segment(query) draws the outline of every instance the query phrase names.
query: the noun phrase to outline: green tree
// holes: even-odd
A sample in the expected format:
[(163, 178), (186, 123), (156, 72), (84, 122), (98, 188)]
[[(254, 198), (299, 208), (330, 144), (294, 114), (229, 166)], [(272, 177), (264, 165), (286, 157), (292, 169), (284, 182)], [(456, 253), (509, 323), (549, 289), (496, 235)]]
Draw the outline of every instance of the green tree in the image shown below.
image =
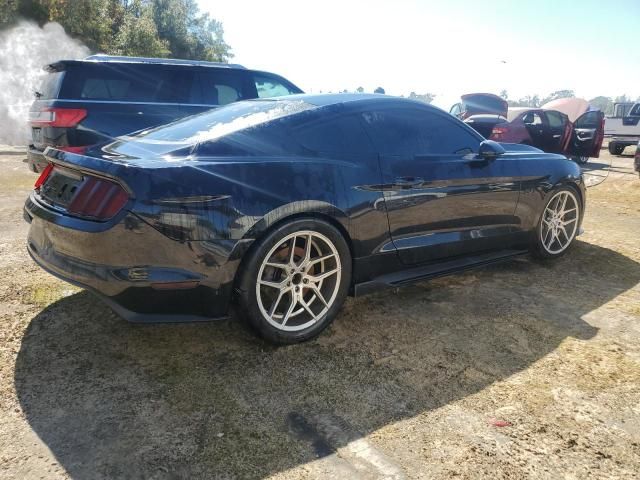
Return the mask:
[(171, 56), (181, 58), (227, 62), (232, 56), (231, 49), (224, 39), (222, 24), (208, 15), (200, 12), (195, 0), (0, 0), (0, 27), (14, 22), (20, 17), (35, 21), (41, 25), (50, 21), (59, 22), (69, 35), (80, 40), (94, 52), (113, 54), (159, 56)]
[(589, 104), (596, 108), (597, 108), (603, 112), (608, 115), (613, 113), (613, 100), (609, 97), (599, 96), (589, 100)]
[(172, 55), (179, 58), (195, 59), (227, 62), (232, 56), (229, 45), (224, 41), (222, 24), (214, 19), (210, 18), (208, 14), (200, 14), (198, 7), (194, 0), (152, 0), (153, 14), (159, 37), (167, 41)]
[(508, 93), (506, 89), (503, 89), (500, 94), (499, 96), (505, 100), (508, 100)]
[(168, 41), (159, 38), (158, 33), (153, 17), (153, 13), (151, 5), (143, 3), (142, 0), (133, 0), (124, 12), (122, 25), (116, 35), (112, 52), (121, 55), (158, 57), (167, 57), (170, 53)]
[(377, 87), (374, 91), (374, 93), (379, 94), (385, 94), (385, 92), (384, 88), (380, 87)]
[(572, 90), (560, 90), (553, 92), (548, 96), (543, 99), (539, 104), (543, 105), (551, 101), (556, 100), (562, 98), (571, 98), (575, 97), (575, 92)]
[(364, 92), (364, 88), (361, 86), (360, 86), (355, 90), (359, 93), (363, 93)]
[(429, 104), (434, 100), (436, 95), (431, 93), (419, 94), (414, 93), (416, 92), (411, 92), (408, 98), (411, 99), (418, 100), (423, 102)]

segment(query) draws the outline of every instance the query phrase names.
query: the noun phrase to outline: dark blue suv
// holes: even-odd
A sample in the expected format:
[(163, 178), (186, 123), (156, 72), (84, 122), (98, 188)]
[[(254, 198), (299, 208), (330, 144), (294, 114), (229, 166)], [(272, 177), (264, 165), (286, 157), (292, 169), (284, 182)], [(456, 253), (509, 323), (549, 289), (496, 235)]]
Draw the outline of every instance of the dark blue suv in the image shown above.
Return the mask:
[(47, 164), (42, 155), (47, 146), (80, 154), (89, 146), (129, 133), (163, 124), (219, 106), (240, 100), (281, 96), (302, 93), (301, 89), (282, 77), (271, 73), (246, 69), (240, 65), (186, 60), (95, 55), (82, 60), (63, 60), (46, 66), (48, 74), (30, 110), (29, 119), (32, 130), (32, 142), (28, 150), (28, 164), (33, 171), (38, 172)]

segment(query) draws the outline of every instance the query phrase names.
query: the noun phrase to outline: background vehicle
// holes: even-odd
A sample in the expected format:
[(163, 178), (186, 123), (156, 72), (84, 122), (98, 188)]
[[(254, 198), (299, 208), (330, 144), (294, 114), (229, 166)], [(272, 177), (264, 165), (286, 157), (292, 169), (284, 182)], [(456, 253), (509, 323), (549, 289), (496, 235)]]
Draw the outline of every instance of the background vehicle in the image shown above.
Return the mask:
[(30, 110), (30, 120), (33, 141), (28, 150), (28, 162), (33, 171), (40, 171), (46, 163), (42, 156), (43, 149), (50, 146), (73, 152), (81, 152), (91, 145), (103, 142), (124, 134), (163, 124), (219, 106), (240, 100), (288, 95), (303, 92), (286, 79), (271, 73), (249, 70), (239, 65), (197, 61), (95, 55), (82, 60), (62, 60), (46, 67), (48, 74)]
[(545, 259), (562, 255), (578, 233), (582, 219), (585, 191), (579, 167), (562, 156), (544, 153), (524, 145), (501, 145), (487, 140), (451, 115), (421, 102), (378, 95), (296, 95), (277, 100), (238, 102), (90, 149), (83, 155), (50, 149), (45, 153), (52, 163), (42, 174), (25, 206), (25, 219), (31, 223), (27, 246), (31, 256), (46, 270), (99, 293), (118, 313), (131, 320), (187, 320), (225, 316), (234, 291), (243, 314), (260, 334), (274, 342), (288, 343), (306, 340), (320, 333), (334, 318), (347, 294), (361, 294), (378, 288), (403, 284), (502, 260), (531, 251)]
[(636, 145), (640, 139), (640, 103), (628, 104), (630, 103), (616, 103), (614, 106), (614, 115), (607, 118), (605, 128), (605, 135), (611, 137), (609, 141), (609, 152), (614, 155), (621, 155), (626, 147)]
[(488, 93), (473, 93), (461, 95), (461, 102), (454, 104), (451, 108), (449, 113), (462, 120), (464, 120), (474, 115), (482, 114), (495, 115), (506, 117), (508, 106), (507, 101), (496, 95)]
[(527, 108), (513, 108), (508, 111), (507, 122), (496, 124), (491, 132), (490, 139), (501, 142), (520, 143), (534, 146), (546, 152), (566, 154), (579, 163), (586, 163), (590, 157), (598, 158), (604, 135), (604, 115), (599, 111), (589, 111), (583, 114), (573, 124), (567, 115), (559, 111)]

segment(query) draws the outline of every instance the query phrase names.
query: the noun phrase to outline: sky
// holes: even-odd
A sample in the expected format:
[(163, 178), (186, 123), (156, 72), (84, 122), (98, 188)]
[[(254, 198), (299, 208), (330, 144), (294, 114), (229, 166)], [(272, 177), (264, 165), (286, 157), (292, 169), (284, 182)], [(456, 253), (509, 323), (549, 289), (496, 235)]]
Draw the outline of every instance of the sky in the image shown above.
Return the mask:
[(361, 86), (369, 93), (380, 85), (390, 95), (407, 95), (411, 92), (436, 94), (434, 104), (447, 109), (464, 93), (507, 91), (511, 99), (537, 94), (542, 97), (556, 90), (573, 89), (579, 97), (588, 99), (601, 95), (614, 97), (625, 93), (634, 99), (640, 96), (640, 0), (538, 0), (534, 1), (394, 0), (385, 1), (333, 0), (312, 1), (298, 0), (199, 0), (200, 9), (223, 23), (225, 38), (235, 55), (232, 62), (281, 74), (307, 92), (352, 91)]

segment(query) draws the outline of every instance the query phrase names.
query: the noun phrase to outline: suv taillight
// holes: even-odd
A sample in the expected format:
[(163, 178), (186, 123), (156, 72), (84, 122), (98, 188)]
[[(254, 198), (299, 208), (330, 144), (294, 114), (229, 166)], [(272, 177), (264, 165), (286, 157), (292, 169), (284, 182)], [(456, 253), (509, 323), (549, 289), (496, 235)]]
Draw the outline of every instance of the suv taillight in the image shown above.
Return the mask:
[(86, 177), (83, 183), (75, 194), (67, 208), (68, 213), (75, 215), (94, 218), (100, 220), (106, 220), (116, 215), (125, 205), (129, 198), (127, 192), (117, 183), (97, 177)]
[(83, 109), (57, 108), (46, 108), (40, 111), (34, 111), (30, 112), (29, 122), (33, 126), (66, 127), (74, 127), (84, 119), (87, 115), (87, 111)]

